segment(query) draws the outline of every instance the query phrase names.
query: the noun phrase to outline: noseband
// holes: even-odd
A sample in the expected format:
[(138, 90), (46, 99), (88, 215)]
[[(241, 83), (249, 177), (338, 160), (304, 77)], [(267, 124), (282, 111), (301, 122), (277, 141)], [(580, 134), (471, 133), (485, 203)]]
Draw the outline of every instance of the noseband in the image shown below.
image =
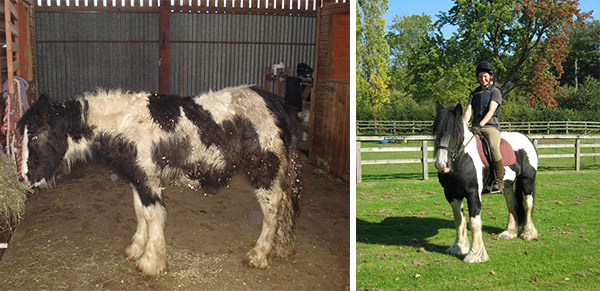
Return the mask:
[(446, 146), (441, 145), (436, 148), (438, 149), (446, 149), (450, 154), (451, 161), (454, 162), (459, 155), (463, 153), (466, 146), (472, 141), (475, 136), (475, 134), (474, 133), (467, 143), (463, 145), (462, 142), (460, 148), (456, 151)]

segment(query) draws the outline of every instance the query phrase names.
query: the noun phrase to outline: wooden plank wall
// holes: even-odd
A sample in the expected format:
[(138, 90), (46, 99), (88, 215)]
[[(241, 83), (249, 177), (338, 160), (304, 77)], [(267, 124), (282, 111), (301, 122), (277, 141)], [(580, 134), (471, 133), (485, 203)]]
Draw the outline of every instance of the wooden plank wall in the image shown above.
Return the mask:
[(349, 152), (350, 94), (349, 82), (350, 72), (350, 54), (349, 50), (350, 30), (349, 3), (328, 6), (319, 10), (317, 24), (318, 29), (317, 36), (317, 50), (315, 58), (315, 64), (314, 83), (311, 106), (309, 142), (310, 146), (309, 153), (311, 162), (335, 176), (349, 182), (350, 150)]

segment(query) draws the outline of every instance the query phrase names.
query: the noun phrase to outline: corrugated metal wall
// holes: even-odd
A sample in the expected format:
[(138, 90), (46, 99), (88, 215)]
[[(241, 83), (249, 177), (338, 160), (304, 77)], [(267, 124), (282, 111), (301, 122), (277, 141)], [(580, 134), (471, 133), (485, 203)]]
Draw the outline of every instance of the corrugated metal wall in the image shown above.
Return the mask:
[[(159, 28), (158, 13), (98, 13), (44, 12), (36, 14), (39, 85), (39, 93), (49, 93), (52, 98), (58, 100), (72, 97), (99, 87), (108, 88), (121, 88), (134, 91), (145, 90), (151, 92), (158, 91)], [(301, 62), (314, 66), (316, 18), (312, 17), (230, 14), (172, 13), (170, 23), (171, 28), (170, 69), (170, 89), (173, 94), (193, 95), (210, 89), (214, 90), (242, 84), (263, 84), (266, 66), (281, 62), (295, 70), (295, 66)]]
[(71, 98), (84, 92), (94, 90), (99, 87), (108, 88), (121, 88), (129, 90), (144, 90), (153, 92), (158, 90), (158, 14), (154, 13), (64, 13), (36, 13), (39, 92), (48, 94), (55, 100)]
[(191, 95), (209, 90), (217, 90), (225, 87), (243, 84), (257, 84), (262, 86), (265, 76), (265, 67), (282, 62), (294, 72), (297, 64), (303, 62), (312, 66), (314, 59), (316, 18), (260, 15), (203, 14), (185, 13), (175, 13), (171, 18), (170, 84), (171, 92), (175, 94)]

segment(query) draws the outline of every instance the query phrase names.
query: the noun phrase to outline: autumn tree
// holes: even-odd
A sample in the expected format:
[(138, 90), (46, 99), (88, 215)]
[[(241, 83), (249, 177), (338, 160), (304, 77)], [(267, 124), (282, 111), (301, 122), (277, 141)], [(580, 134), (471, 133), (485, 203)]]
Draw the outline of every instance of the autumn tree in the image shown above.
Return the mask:
[(577, 9), (579, 4), (577, 0), (463, 0), (456, 0), (454, 6), (447, 12), (441, 13), (438, 25), (450, 24), (458, 26), (457, 33), (454, 37), (474, 57), (474, 63), (479, 60), (488, 60), (494, 65), (496, 81), (504, 96), (516, 88), (528, 88), (531, 92), (530, 103), (540, 103), (552, 107), (556, 105), (555, 96), (561, 93), (558, 81), (563, 73), (562, 65), (568, 53), (569, 33), (576, 21), (582, 21), (590, 15)]
[[(387, 86), (389, 81), (389, 67), (388, 63), (389, 51), (389, 47), (385, 39), (385, 20), (383, 16), (388, 7), (387, 0), (358, 0), (357, 15), (357, 106), (362, 107), (369, 106), (378, 111), (385, 104), (389, 103), (389, 90)], [(357, 113), (361, 108), (357, 108)]]

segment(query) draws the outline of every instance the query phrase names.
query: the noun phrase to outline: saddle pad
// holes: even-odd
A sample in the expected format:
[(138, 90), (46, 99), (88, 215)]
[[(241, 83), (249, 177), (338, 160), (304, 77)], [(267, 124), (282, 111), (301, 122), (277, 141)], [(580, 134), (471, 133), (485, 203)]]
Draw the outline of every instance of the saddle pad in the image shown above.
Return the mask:
[[(516, 161), (516, 157), (514, 151), (512, 147), (505, 139), (501, 139), (500, 150), (503, 160), (504, 166), (509, 166), (514, 165)], [(491, 165), (485, 155), (480, 137), (478, 134), (475, 138), (479, 155), (485, 167), (489, 167)]]

